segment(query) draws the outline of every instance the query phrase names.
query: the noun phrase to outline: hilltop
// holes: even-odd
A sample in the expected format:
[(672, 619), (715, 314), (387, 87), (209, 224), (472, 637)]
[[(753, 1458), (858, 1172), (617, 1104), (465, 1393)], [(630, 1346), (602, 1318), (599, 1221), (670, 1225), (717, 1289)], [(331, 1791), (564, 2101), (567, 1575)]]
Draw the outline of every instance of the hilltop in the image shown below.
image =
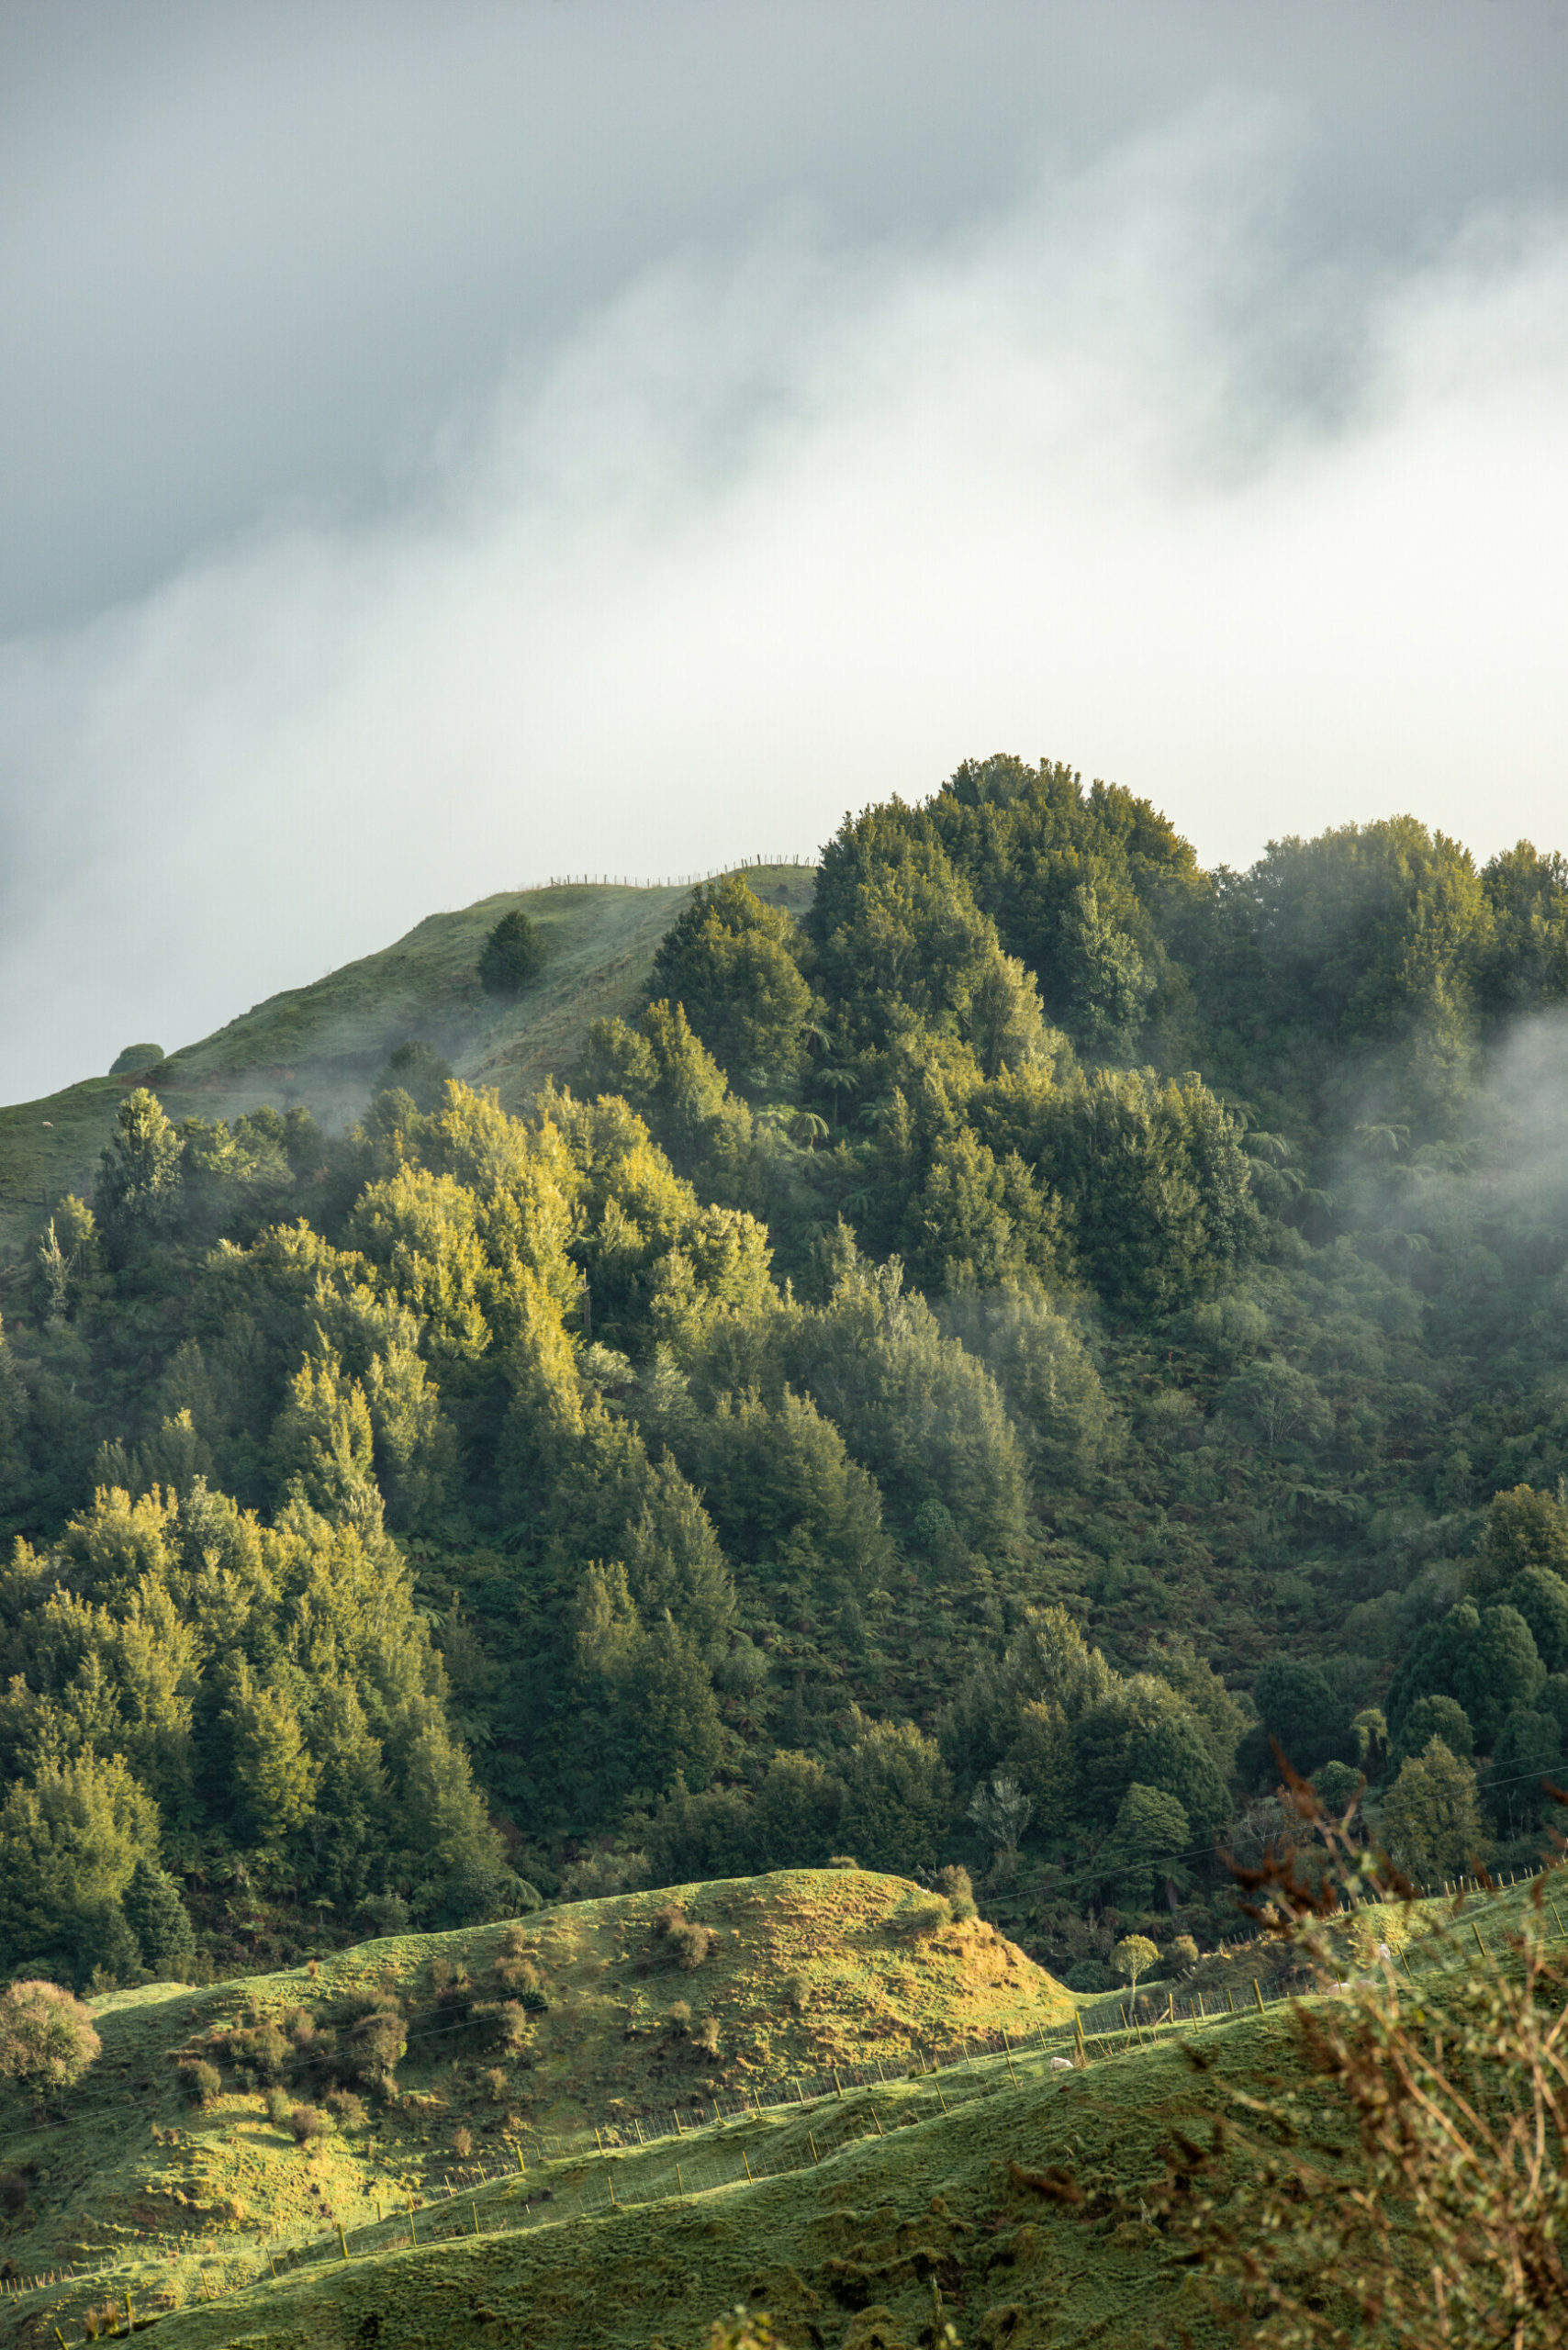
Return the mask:
[[(123, 1097), (136, 1085), (151, 1083), (173, 1118), (231, 1119), (262, 1104), (305, 1107), (331, 1129), (361, 1114), (372, 1080), (398, 1045), (412, 1038), (429, 1042), (472, 1084), (495, 1087), (509, 1109), (524, 1105), (541, 1082), (573, 1064), (594, 1019), (631, 1014), (641, 1002), (654, 950), (690, 893), (684, 885), (569, 883), (494, 894), (459, 911), (432, 913), (387, 947), (270, 998), (145, 1070), (90, 1078), (38, 1101), (0, 1108), (0, 1251), (22, 1242), (62, 1193), (86, 1192)], [(486, 995), (476, 977), (480, 947), (496, 923), (513, 911), (524, 913), (543, 934), (547, 957), (538, 980), (516, 1002)], [(746, 866), (747, 882), (769, 901), (801, 914), (810, 903), (814, 872), (809, 866)]]
[[(898, 1878), (846, 1868), (691, 1885), (559, 1906), (508, 1925), (378, 1939), (306, 1967), (204, 1987), (155, 1984), (95, 2003), (104, 2054), (54, 2123), (32, 2121), (13, 2103), (0, 2143), (0, 2172), (27, 2182), (26, 2213), (0, 2220), (0, 2253), (29, 2276), (162, 2236), (230, 2263), (246, 2246), (375, 2222), (378, 2206), (430, 2195), (471, 2162), (510, 2165), (576, 2135), (627, 2142), (667, 2133), (677, 2109), (700, 2131), (719, 2100), (767, 2099), (860, 2066), (898, 2071), (941, 2049), (1065, 2023), (1071, 1997), (981, 1919), (950, 1919), (946, 1905)], [(389, 2096), (371, 2078), (378, 2017), (407, 2044)], [(306, 2100), (321, 2106), (332, 2124), (303, 2154), (281, 2113)], [(200, 2108), (189, 2104), (179, 2068), (204, 2062), (222, 2076)], [(142, 2281), (162, 2291), (156, 2259)]]

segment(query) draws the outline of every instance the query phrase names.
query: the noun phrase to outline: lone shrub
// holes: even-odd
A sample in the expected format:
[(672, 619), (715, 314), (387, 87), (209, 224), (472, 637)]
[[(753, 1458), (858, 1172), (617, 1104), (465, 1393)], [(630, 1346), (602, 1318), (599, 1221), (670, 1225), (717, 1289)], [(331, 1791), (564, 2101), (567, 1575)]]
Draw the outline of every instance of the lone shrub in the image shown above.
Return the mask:
[(718, 1940), (715, 1930), (689, 1919), (679, 1904), (670, 1902), (655, 1912), (649, 1922), (655, 1942), (661, 1942), (668, 1953), (684, 1971), (693, 1971), (702, 1964)]
[(670, 1930), (668, 1943), (678, 1965), (684, 1971), (694, 1971), (702, 1964), (719, 1939), (713, 1930), (689, 1920)]
[(27, 2207), (28, 2193), (26, 2179), (18, 2171), (12, 2169), (0, 2170), (0, 2210), (12, 2217), (19, 2213)]
[(888, 1919), (888, 1930), (896, 1937), (902, 1939), (924, 1938), (935, 1932), (950, 1921), (951, 1912), (946, 1899), (929, 1896), (908, 1902)]
[(318, 2107), (303, 2102), (291, 2108), (288, 2118), (288, 2126), (297, 2143), (304, 2146), (325, 2134), (328, 2127), (327, 2118)]
[(974, 1918), (978, 1913), (970, 1875), (968, 1870), (959, 1863), (942, 1868), (937, 1876), (938, 1887), (947, 1899), (952, 1918), (956, 1920), (965, 1920)]
[(497, 2066), (487, 2070), (481, 2076), (486, 2091), (493, 2102), (499, 2104), (506, 2100), (510, 2093), (510, 2083), (508, 2075), (502, 2067)]
[(692, 2035), (692, 2045), (705, 2054), (716, 2054), (719, 2047), (720, 2031), (717, 2020), (711, 2016), (702, 2020)]
[(459, 2160), (466, 2160), (472, 2154), (474, 2143), (472, 2132), (466, 2126), (459, 2126), (454, 2132), (453, 2141), (454, 2151)]
[(102, 2046), (87, 2007), (69, 1991), (47, 1980), (26, 1980), (11, 1984), (0, 1998), (0, 2076), (35, 2091), (59, 2090), (80, 2079), (98, 2055)]
[(293, 2100), (283, 2088), (274, 2088), (269, 2092), (266, 2102), (269, 2120), (276, 2127), (283, 2128), (288, 2125), (293, 2108)]
[(1197, 1942), (1192, 1935), (1182, 1934), (1173, 1938), (1169, 1947), (1167, 1955), (1170, 1964), (1182, 1968), (1189, 1968), (1198, 1964), (1200, 1953)]
[(341, 2128), (357, 2128), (366, 2121), (366, 2108), (359, 2096), (350, 2089), (335, 2087), (327, 2093), (326, 2105)]
[(679, 2039), (685, 2038), (689, 2032), (692, 2020), (692, 2009), (688, 2002), (681, 2000), (674, 2003), (668, 2012), (667, 2026), (673, 2037)]

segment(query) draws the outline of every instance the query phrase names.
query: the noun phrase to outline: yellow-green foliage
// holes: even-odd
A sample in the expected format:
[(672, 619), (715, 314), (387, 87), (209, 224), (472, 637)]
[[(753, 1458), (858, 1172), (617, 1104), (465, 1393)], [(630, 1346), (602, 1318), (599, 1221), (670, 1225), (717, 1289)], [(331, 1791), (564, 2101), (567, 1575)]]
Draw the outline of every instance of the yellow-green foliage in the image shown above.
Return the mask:
[[(498, 893), (465, 910), (431, 915), (396, 944), (305, 987), (285, 990), (161, 1065), (154, 1082), (172, 1118), (227, 1119), (285, 1095), (336, 1124), (360, 1114), (367, 1085), (391, 1044), (435, 1030), (459, 1077), (498, 1089), (507, 1107), (521, 1108), (542, 1081), (576, 1063), (592, 1021), (635, 1012), (660, 938), (689, 900), (688, 889), (576, 886)], [(132, 1078), (91, 1077), (43, 1101), (0, 1109), (0, 1245), (15, 1243), (42, 1225), (50, 1204), (69, 1192), (85, 1192)], [(547, 943), (547, 963), (539, 978), (516, 1002), (485, 994), (476, 973), (484, 940), (502, 914), (524, 912)], [(800, 912), (811, 901), (811, 868), (785, 867), (750, 870), (751, 885)]]

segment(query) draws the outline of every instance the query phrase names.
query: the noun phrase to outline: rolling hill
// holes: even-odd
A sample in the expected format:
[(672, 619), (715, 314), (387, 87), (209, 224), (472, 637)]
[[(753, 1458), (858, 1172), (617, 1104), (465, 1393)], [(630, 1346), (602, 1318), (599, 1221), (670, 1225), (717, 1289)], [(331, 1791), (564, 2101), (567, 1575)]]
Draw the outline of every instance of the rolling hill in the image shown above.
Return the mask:
[[(520, 1108), (542, 1081), (574, 1062), (591, 1021), (635, 1008), (657, 943), (690, 893), (685, 887), (580, 883), (494, 894), (464, 910), (431, 914), (393, 945), (301, 987), (282, 991), (144, 1071), (90, 1078), (39, 1101), (0, 1108), (0, 1252), (18, 1248), (63, 1193), (86, 1191), (125, 1091), (150, 1082), (173, 1118), (228, 1119), (265, 1102), (283, 1109), (303, 1104), (324, 1125), (336, 1127), (358, 1115), (374, 1076), (398, 1044), (415, 1037), (433, 1045), (470, 1084), (496, 1087), (506, 1108)], [(486, 995), (476, 977), (477, 956), (488, 930), (512, 910), (537, 923), (549, 946), (540, 979), (515, 1002)], [(768, 901), (801, 914), (811, 901), (814, 867), (747, 866), (747, 882)]]
[[(685, 2131), (702, 2132), (718, 2109), (790, 2097), (858, 2071), (896, 2074), (943, 2051), (1063, 2025), (1074, 2010), (1070, 1996), (981, 1919), (947, 1920), (946, 1907), (899, 1878), (844, 1868), (700, 1884), (559, 1906), (511, 1925), (376, 1940), (304, 1968), (200, 1988), (155, 1983), (97, 2003), (104, 2054), (57, 2120), (32, 2120), (14, 2104), (0, 2141), (0, 2171), (26, 2184), (24, 2210), (0, 2221), (0, 2254), (28, 2277), (92, 2264), (66, 2306), (73, 2318), (95, 2302), (103, 2258), (131, 2258), (120, 2288), (154, 2301), (253, 2264), (258, 2246), (313, 2239), (327, 2221), (361, 2231), (385, 2208), (431, 2197), (468, 2165), (537, 2166), (543, 2152), (668, 2136), (678, 2110)], [(407, 2046), (392, 2097), (375, 2094), (366, 2077), (363, 2036), (377, 2009), (394, 2003)], [(324, 2108), (331, 2124), (301, 2151), (286, 2118), (296, 2104), (323, 2100), (334, 2080), (364, 2093)], [(198, 2109), (183, 2093), (180, 2066), (210, 2063), (222, 2080)]]

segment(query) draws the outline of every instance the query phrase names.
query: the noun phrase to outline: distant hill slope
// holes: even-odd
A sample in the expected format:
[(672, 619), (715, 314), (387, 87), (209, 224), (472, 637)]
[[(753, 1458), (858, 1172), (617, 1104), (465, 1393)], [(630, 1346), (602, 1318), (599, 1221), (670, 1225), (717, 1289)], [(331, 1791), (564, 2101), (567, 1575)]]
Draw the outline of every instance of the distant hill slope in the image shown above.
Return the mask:
[[(352, 2230), (375, 2221), (377, 2203), (435, 2193), (470, 2154), (494, 2165), (536, 2151), (543, 2133), (666, 2132), (678, 2105), (694, 2129), (711, 2120), (715, 2094), (778, 2096), (798, 2079), (883, 2060), (890, 2070), (1001, 2030), (1016, 2036), (1070, 2018), (1071, 1997), (989, 1925), (974, 1919), (912, 1938), (898, 1920), (930, 1897), (902, 1879), (857, 1870), (825, 1870), (700, 1884), (551, 1908), (518, 1924), (373, 1941), (308, 1969), (197, 1988), (155, 1985), (98, 2003), (104, 2054), (54, 2121), (38, 2122), (13, 2098), (0, 2121), (0, 2170), (28, 2181), (27, 2213), (0, 2220), (0, 2254), (29, 2277), (164, 2235), (222, 2260), (274, 2235), (314, 2234), (335, 2217)], [(288, 2102), (322, 2099), (330, 2080), (354, 2078), (356, 1995), (392, 1992), (406, 2013), (408, 2053), (397, 2068), (398, 2096), (333, 2130), (305, 2156), (268, 2109), (265, 2055), (227, 2043), (229, 2030), (274, 2023), (289, 2035), (274, 2090)], [(179, 2058), (218, 2063), (224, 2088), (199, 2110), (183, 2102), (174, 2066)], [(673, 1902), (713, 1939), (689, 1968), (659, 1919)], [(521, 2043), (509, 2047), (496, 2005), (529, 2000)], [(136, 2289), (160, 2290), (163, 2269), (151, 2260)], [(297, 2050), (302, 2013), (313, 2019), (315, 2044)], [(12, 2337), (12, 2306), (0, 2302), (0, 2343)], [(93, 2299), (84, 2283), (73, 2311)]]
[[(175, 1051), (152, 1072), (89, 1079), (39, 1101), (0, 1109), (0, 1250), (19, 1245), (63, 1193), (86, 1189), (125, 1091), (151, 1081), (172, 1117), (229, 1118), (266, 1101), (283, 1108), (303, 1103), (320, 1120), (342, 1125), (363, 1110), (369, 1084), (396, 1046), (414, 1036), (430, 1042), (473, 1084), (498, 1087), (504, 1105), (516, 1110), (546, 1077), (570, 1066), (593, 1019), (628, 1012), (639, 999), (656, 944), (689, 895), (689, 888), (577, 884), (494, 895), (461, 911), (431, 915), (389, 947), (263, 1002), (204, 1040)], [(538, 979), (514, 1002), (485, 995), (476, 971), (483, 939), (502, 915), (515, 909), (538, 923), (549, 942), (549, 958)], [(745, 878), (761, 895), (801, 914), (811, 901), (813, 867), (747, 866)]]

